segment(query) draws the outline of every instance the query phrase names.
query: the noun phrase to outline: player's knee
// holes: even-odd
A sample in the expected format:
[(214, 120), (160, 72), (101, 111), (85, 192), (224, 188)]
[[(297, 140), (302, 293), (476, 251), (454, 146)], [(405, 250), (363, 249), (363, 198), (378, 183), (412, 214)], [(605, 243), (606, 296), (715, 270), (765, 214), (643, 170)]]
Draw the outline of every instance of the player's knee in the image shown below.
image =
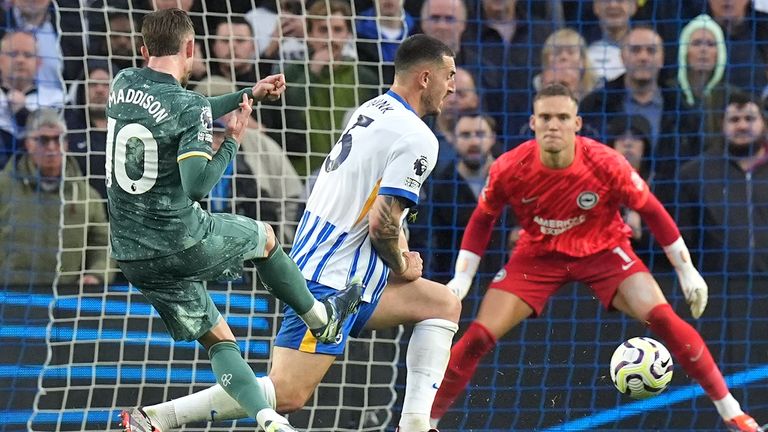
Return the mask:
[(276, 410), (280, 413), (291, 413), (302, 409), (315, 389), (313, 388), (306, 388), (298, 383), (294, 380), (288, 379), (284, 379), (274, 374), (270, 374), (270, 378), (275, 386), (276, 404)]
[(461, 302), (446, 286), (444, 295), (437, 296), (435, 303), (435, 311), (439, 311), (439, 315), (435, 318), (441, 318), (458, 323), (461, 314), (462, 306)]
[(299, 390), (290, 389), (276, 394), (277, 398), (277, 407), (276, 411), (287, 414), (301, 410), (305, 405), (312, 393), (313, 392), (303, 392)]

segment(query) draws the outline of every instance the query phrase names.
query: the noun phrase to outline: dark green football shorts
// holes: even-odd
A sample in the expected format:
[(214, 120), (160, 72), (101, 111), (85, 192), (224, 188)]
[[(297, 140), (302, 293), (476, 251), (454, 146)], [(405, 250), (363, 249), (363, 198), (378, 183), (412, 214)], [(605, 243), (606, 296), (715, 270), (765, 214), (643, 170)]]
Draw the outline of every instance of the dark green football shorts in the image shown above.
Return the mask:
[(244, 260), (266, 257), (265, 247), (267, 236), (265, 224), (240, 215), (224, 214), (212, 214), (212, 230), (197, 244), (183, 251), (168, 256), (144, 260), (117, 262), (128, 280), (141, 291), (158, 312), (174, 340), (190, 341), (198, 339), (217, 324), (221, 316), (205, 287), (203, 281), (226, 281), (241, 278)]

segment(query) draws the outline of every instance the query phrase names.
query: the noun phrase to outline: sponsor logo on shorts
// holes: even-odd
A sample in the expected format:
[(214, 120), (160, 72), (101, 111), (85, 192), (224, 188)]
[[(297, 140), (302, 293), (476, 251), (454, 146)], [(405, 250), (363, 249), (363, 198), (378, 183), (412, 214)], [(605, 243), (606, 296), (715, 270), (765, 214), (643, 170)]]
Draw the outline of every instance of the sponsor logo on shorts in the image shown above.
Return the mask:
[(636, 262), (636, 260), (634, 260), (621, 266), (622, 270), (626, 271), (627, 270), (633, 266)]

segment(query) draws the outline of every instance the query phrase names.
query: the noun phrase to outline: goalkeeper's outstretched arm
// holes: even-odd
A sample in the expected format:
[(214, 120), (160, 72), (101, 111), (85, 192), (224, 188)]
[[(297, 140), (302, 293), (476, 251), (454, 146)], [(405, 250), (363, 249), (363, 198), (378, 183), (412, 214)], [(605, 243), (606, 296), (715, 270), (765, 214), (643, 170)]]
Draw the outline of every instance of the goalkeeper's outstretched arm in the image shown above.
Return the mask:
[(674, 267), (687, 302), (690, 306), (693, 318), (699, 318), (706, 307), (708, 296), (708, 288), (706, 283), (692, 263), (689, 251), (675, 222), (663, 206), (653, 194), (649, 193), (648, 198), (644, 205), (636, 210), (647, 224), (658, 242), (663, 248), (669, 261)]

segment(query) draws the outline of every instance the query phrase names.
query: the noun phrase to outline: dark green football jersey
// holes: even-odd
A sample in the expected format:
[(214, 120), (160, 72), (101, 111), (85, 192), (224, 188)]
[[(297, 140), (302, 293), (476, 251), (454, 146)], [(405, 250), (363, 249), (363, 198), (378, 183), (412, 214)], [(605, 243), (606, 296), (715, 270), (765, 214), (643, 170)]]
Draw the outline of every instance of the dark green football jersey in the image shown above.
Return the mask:
[(172, 76), (149, 69), (130, 68), (120, 72), (112, 83), (107, 109), (108, 121), (106, 167), (107, 186), (113, 256), (119, 260), (139, 260), (165, 256), (187, 249), (200, 241), (210, 226), (210, 215), (188, 197), (182, 186), (178, 162), (186, 157), (201, 156), (212, 159), (212, 119), (210, 103), (201, 95), (184, 89)]

